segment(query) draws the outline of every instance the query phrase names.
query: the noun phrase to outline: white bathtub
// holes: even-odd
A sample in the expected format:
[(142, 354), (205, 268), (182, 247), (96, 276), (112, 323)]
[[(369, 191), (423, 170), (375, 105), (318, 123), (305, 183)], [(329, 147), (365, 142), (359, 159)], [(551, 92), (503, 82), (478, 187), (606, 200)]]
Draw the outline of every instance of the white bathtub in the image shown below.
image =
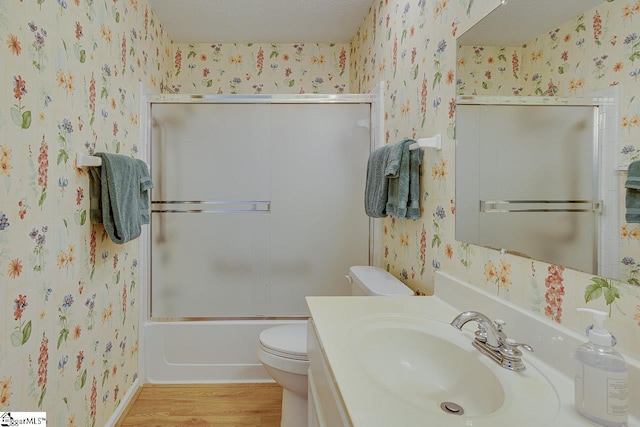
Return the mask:
[(144, 348), (144, 376), (147, 383), (181, 383), (268, 382), (272, 381), (257, 357), (257, 352), (259, 335), (262, 330), (283, 324), (306, 322), (303, 320), (214, 320), (206, 321), (146, 322), (143, 330)]

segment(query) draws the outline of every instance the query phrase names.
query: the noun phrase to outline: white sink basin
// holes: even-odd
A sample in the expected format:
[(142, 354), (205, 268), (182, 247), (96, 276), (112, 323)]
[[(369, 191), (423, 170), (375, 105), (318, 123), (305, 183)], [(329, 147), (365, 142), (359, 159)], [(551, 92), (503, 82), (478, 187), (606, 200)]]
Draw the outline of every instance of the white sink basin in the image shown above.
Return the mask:
[[(378, 324), (373, 328), (360, 332), (353, 342), (355, 349), (369, 378), (396, 398), (404, 399), (414, 404), (437, 411), (441, 410), (440, 405), (446, 401), (454, 404), (447, 407), (454, 412), (457, 407), (462, 408), (456, 412), (470, 416), (489, 414), (499, 409), (504, 402), (504, 390), (497, 376), (480, 361), (472, 348), (465, 350), (449, 341), (433, 334), (434, 330), (445, 328), (449, 335), (457, 332), (447, 324), (433, 321), (428, 325), (430, 333), (396, 324)], [(412, 393), (406, 393), (407, 388), (411, 389)]]
[(461, 332), (445, 322), (424, 317), (396, 314), (386, 314), (365, 317), (352, 322), (344, 335), (347, 340), (354, 374), (367, 383), (364, 388), (370, 390), (373, 399), (389, 403), (400, 410), (424, 413), (425, 419), (434, 420), (438, 426), (482, 426), (511, 425), (521, 419), (523, 426), (546, 426), (559, 412), (559, 399), (552, 385), (530, 361), (524, 360), (528, 370), (521, 373), (510, 371), (500, 366), (472, 346), (473, 334), (469, 332)]

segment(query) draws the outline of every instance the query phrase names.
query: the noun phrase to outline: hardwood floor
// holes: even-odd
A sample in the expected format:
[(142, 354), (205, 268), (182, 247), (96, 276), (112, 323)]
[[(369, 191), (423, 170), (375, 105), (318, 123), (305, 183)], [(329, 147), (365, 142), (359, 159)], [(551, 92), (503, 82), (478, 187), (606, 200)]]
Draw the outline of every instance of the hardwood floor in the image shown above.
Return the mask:
[(145, 385), (140, 388), (133, 400), (125, 410), (115, 427), (231, 427), (235, 426), (248, 427), (279, 427), (281, 418), (282, 387), (274, 383), (259, 383), (255, 384), (227, 384)]

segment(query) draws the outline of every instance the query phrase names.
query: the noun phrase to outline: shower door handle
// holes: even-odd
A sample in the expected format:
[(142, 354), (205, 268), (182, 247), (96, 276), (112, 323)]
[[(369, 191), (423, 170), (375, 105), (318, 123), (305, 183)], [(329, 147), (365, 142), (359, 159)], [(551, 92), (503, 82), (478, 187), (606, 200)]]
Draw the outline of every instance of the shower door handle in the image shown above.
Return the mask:
[(602, 200), (480, 200), (479, 205), (479, 211), (485, 213), (493, 213), (497, 212), (501, 213), (514, 212), (591, 212), (602, 213)]
[(269, 213), (270, 209), (271, 201), (257, 200), (215, 200), (213, 201), (152, 201), (151, 213)]

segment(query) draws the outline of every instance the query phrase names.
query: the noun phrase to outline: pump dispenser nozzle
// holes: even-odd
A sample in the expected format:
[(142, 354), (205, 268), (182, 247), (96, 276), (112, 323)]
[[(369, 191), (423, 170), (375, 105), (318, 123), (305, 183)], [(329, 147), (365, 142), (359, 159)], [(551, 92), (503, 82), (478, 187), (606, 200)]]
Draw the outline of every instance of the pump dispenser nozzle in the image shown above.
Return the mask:
[(589, 341), (597, 345), (609, 347), (615, 346), (616, 340), (608, 330), (604, 328), (604, 322), (608, 314), (605, 312), (598, 310), (586, 308), (577, 308), (578, 311), (592, 313), (594, 324), (587, 328), (587, 336), (589, 337)]

